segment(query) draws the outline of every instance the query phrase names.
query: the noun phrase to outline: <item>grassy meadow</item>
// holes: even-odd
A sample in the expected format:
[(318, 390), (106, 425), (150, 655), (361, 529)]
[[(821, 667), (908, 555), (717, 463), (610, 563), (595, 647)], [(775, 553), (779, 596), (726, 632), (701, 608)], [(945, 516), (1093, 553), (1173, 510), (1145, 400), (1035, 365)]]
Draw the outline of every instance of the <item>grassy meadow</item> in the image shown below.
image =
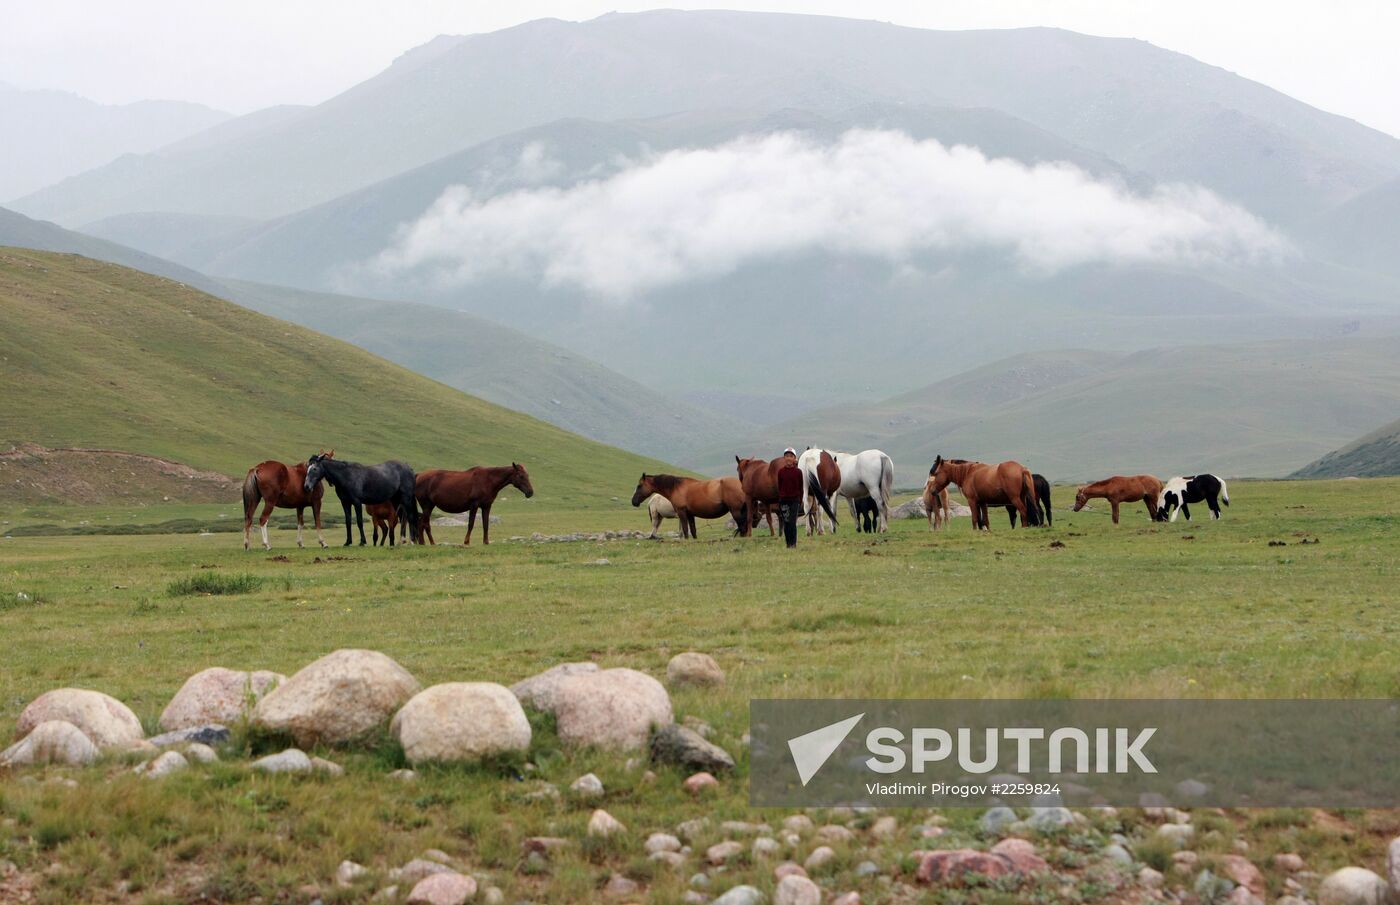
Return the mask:
[[(1105, 507), (1070, 514), (1070, 490), (1059, 487), (1055, 528), (974, 535), (966, 518), (934, 537), (922, 521), (898, 522), (889, 534), (803, 537), (795, 553), (765, 536), (734, 540), (716, 523), (701, 523), (701, 541), (509, 542), (511, 536), (648, 527), (625, 487), (594, 511), (539, 506), (508, 490), (491, 547), (461, 548), (459, 528), (439, 529), (439, 547), (296, 549), (291, 530), (273, 532), (274, 551), (244, 553), (237, 533), (11, 537), (0, 541), (0, 738), (33, 696), (62, 685), (100, 689), (129, 704), (150, 728), (186, 676), (212, 665), (290, 673), (337, 647), (371, 647), (393, 656), (423, 683), (481, 680), (511, 683), (556, 663), (587, 658), (662, 675), (670, 655), (689, 648), (712, 653), (729, 676), (721, 691), (673, 691), (677, 714), (702, 718), (741, 764), (713, 796), (697, 802), (679, 788), (683, 774), (663, 767), (652, 780), (617, 756), (559, 749), (547, 720), (539, 721), (529, 764), (422, 770), (414, 784), (386, 778), (403, 757), (389, 740), (365, 750), (328, 752), (351, 773), (342, 779), (254, 775), (227, 761), (152, 784), (111, 761), (89, 768), (30, 771), (39, 782), (0, 777), (0, 855), (30, 877), (38, 901), (69, 901), (82, 890), (94, 901), (273, 901), (369, 901), (387, 870), (429, 847), (440, 848), (517, 900), (568, 902), (595, 897), (613, 872), (628, 875), (655, 901), (680, 901), (699, 859), (676, 871), (645, 860), (640, 842), (691, 817), (777, 821), (782, 815), (747, 808), (743, 736), (750, 697), (848, 696), (1009, 697), (1394, 697), (1400, 694), (1400, 647), (1392, 593), (1400, 573), (1400, 479), (1303, 483), (1234, 482), (1224, 520), (1151, 524), (1138, 506), (1113, 527)], [(1389, 811), (1331, 815), (1263, 810), (1197, 815), (1206, 862), (1246, 839), (1261, 866), (1276, 851), (1302, 851), (1314, 869), (1375, 862), (1400, 819)], [(868, 901), (897, 901), (909, 877), (908, 851), (932, 846), (917, 827), (947, 821), (939, 846), (979, 843), (973, 812), (903, 814), (896, 837), (840, 847), (837, 861), (814, 875), (837, 891), (859, 888)], [(1141, 814), (1100, 815), (1057, 850), (1069, 862), (1120, 829), (1138, 840)], [(1087, 901), (1115, 895), (1115, 881), (1087, 872), (1076, 885), (1037, 892), (1046, 901)], [(740, 880), (771, 890), (771, 868), (747, 855), (715, 878), (710, 895)], [(601, 805), (630, 828), (625, 837), (601, 843), (583, 835), (592, 807)], [(520, 841), (532, 835), (564, 836), (571, 846), (543, 867), (523, 856)], [(339, 890), (329, 880), (342, 857), (371, 866), (378, 882)], [(591, 769), (608, 789), (601, 804), (572, 799), (566, 786)], [(124, 524), (156, 517), (107, 509), (63, 512), (68, 520)], [(541, 778), (565, 790), (561, 801), (525, 801), (522, 796)], [(1144, 837), (1134, 854), (1145, 863), (1169, 867), (1168, 855)], [(172, 510), (193, 518), (240, 517), (233, 505)], [(41, 509), (0, 512), (13, 527), (57, 516)], [(870, 856), (881, 874), (853, 881), (850, 867)], [(1019, 900), (1025, 893), (988, 889), (974, 901)], [(694, 840), (698, 850), (724, 836), (713, 826)], [(240, 735), (237, 744), (252, 752), (270, 743)]]

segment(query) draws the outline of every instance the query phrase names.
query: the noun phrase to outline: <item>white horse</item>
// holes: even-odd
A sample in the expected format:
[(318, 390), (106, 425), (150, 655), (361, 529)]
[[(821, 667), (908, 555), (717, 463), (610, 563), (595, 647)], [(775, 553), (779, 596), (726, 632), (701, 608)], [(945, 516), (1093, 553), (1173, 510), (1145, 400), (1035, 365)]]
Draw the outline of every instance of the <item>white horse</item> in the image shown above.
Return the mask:
[(891, 458), (881, 450), (869, 449), (856, 454), (837, 452), (832, 453), (840, 470), (841, 482), (836, 494), (847, 499), (853, 518), (856, 512), (855, 501), (869, 497), (875, 500), (879, 513), (878, 530), (883, 532), (888, 530), (893, 478), (893, 463)]
[(664, 519), (673, 519), (677, 517), (676, 511), (668, 499), (658, 493), (650, 496), (647, 501), (648, 510), (652, 526), (650, 538), (654, 539), (658, 538), (661, 525)]

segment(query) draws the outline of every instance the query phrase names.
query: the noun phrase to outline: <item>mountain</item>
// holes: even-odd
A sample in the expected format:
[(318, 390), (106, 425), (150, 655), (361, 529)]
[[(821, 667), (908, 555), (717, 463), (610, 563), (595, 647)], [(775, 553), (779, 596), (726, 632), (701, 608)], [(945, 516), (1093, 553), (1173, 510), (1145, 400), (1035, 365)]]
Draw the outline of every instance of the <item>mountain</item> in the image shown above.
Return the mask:
[(1367, 191), (1324, 213), (1307, 225), (1305, 234), (1316, 249), (1329, 258), (1360, 269), (1400, 276), (1400, 179), (1395, 179)]
[(6, 123), (6, 140), (0, 143), (0, 200), (26, 195), (58, 181), (109, 163), (126, 154), (144, 154), (228, 120), (229, 114), (194, 103), (154, 100), (121, 105), (103, 105), (71, 93), (47, 90), (24, 90), (0, 83), (0, 122)]
[(225, 296), (245, 307), (334, 336), (440, 382), (603, 443), (673, 462), (692, 455), (696, 448), (738, 428), (744, 421), (677, 401), (562, 348), (535, 340), (517, 331), (463, 313), (410, 302), (360, 299), (229, 280)]
[(6, 392), (0, 395), (0, 441), (56, 447), (97, 447), (150, 455), (235, 477), (266, 457), (296, 461), (317, 450), (334, 446), (341, 457), (369, 462), (401, 457), (418, 468), (520, 462), (529, 466), (539, 497), (574, 506), (608, 499), (634, 483), (636, 472), (661, 464), (584, 438), (462, 393), (387, 362), (353, 346), (237, 306), (159, 277), (75, 256), (0, 248), (0, 357), (7, 371)]
[(1300, 478), (1371, 477), (1400, 475), (1400, 420), (1396, 420), (1344, 446), (1329, 453), (1295, 472), (1292, 476)]
[(501, 135), (571, 117), (614, 121), (737, 107), (759, 114), (794, 108), (824, 115), (869, 103), (995, 109), (1158, 180), (1197, 182), (1271, 219), (1286, 222), (1310, 216), (1400, 174), (1400, 141), (1220, 69), (1140, 41), (1094, 37), (1051, 29), (941, 32), (833, 17), (739, 12), (662, 10), (635, 14), (611, 14), (582, 23), (545, 19), (487, 34), (440, 38), (401, 57), (385, 71), (314, 108), (216, 144), (125, 158), (18, 200), (19, 211), (73, 226), (124, 212), (159, 211), (272, 218), (310, 207)]
[(834, 406), (714, 448), (694, 464), (714, 470), (738, 452), (794, 444), (853, 450), (879, 446), (893, 457), (901, 484), (919, 483), (936, 455), (997, 461), (1013, 457), (1056, 480), (1091, 480), (1117, 473), (1177, 474), (1210, 471), (1229, 476), (1273, 477), (1288, 473), (1400, 409), (1400, 337), (1371, 338), (1343, 337), (1160, 349), (1111, 356), (1079, 351), (1032, 353), (1001, 361), (880, 403)]

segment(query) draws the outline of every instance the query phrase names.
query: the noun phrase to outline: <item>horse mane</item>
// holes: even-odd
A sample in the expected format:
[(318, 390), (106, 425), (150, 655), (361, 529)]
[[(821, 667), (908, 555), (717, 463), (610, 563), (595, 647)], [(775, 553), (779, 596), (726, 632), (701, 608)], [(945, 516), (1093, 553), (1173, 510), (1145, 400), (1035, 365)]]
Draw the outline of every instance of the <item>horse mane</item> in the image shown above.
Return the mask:
[(683, 481), (687, 479), (675, 475), (667, 474), (657, 474), (649, 476), (656, 491), (664, 495), (675, 488)]

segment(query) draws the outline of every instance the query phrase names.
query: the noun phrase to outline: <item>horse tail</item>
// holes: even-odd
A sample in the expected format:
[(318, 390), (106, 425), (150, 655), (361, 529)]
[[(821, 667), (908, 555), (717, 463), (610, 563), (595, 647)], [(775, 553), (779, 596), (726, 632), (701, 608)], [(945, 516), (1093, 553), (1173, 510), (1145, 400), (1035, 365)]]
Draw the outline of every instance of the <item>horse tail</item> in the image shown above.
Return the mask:
[(892, 497), (893, 475), (893, 465), (892, 460), (887, 454), (881, 454), (881, 469), (879, 494), (882, 508), (887, 510)]
[(832, 522), (834, 528), (837, 522), (836, 515), (814, 469), (808, 475), (808, 484), (809, 490), (817, 499), (822, 509), (828, 516)]
[(1230, 504), (1226, 482), (1222, 479), (1218, 479), (1220, 484), (1220, 489), (1221, 501), (1228, 507)]
[(245, 519), (252, 513), (260, 501), (261, 495), (258, 485), (257, 468), (255, 467), (248, 471), (242, 486), (242, 497)]
[[(1044, 508), (1044, 514), (1047, 526), (1053, 526), (1053, 519), (1051, 505), (1051, 492), (1048, 480), (1044, 486), (1042, 500)], [(1039, 490), (1037, 493), (1040, 496)]]
[(1022, 501), (1026, 510), (1025, 527), (1036, 526), (1040, 525), (1040, 520), (1034, 487), (1034, 483), (1029, 470), (1023, 470), (1022, 479)]

